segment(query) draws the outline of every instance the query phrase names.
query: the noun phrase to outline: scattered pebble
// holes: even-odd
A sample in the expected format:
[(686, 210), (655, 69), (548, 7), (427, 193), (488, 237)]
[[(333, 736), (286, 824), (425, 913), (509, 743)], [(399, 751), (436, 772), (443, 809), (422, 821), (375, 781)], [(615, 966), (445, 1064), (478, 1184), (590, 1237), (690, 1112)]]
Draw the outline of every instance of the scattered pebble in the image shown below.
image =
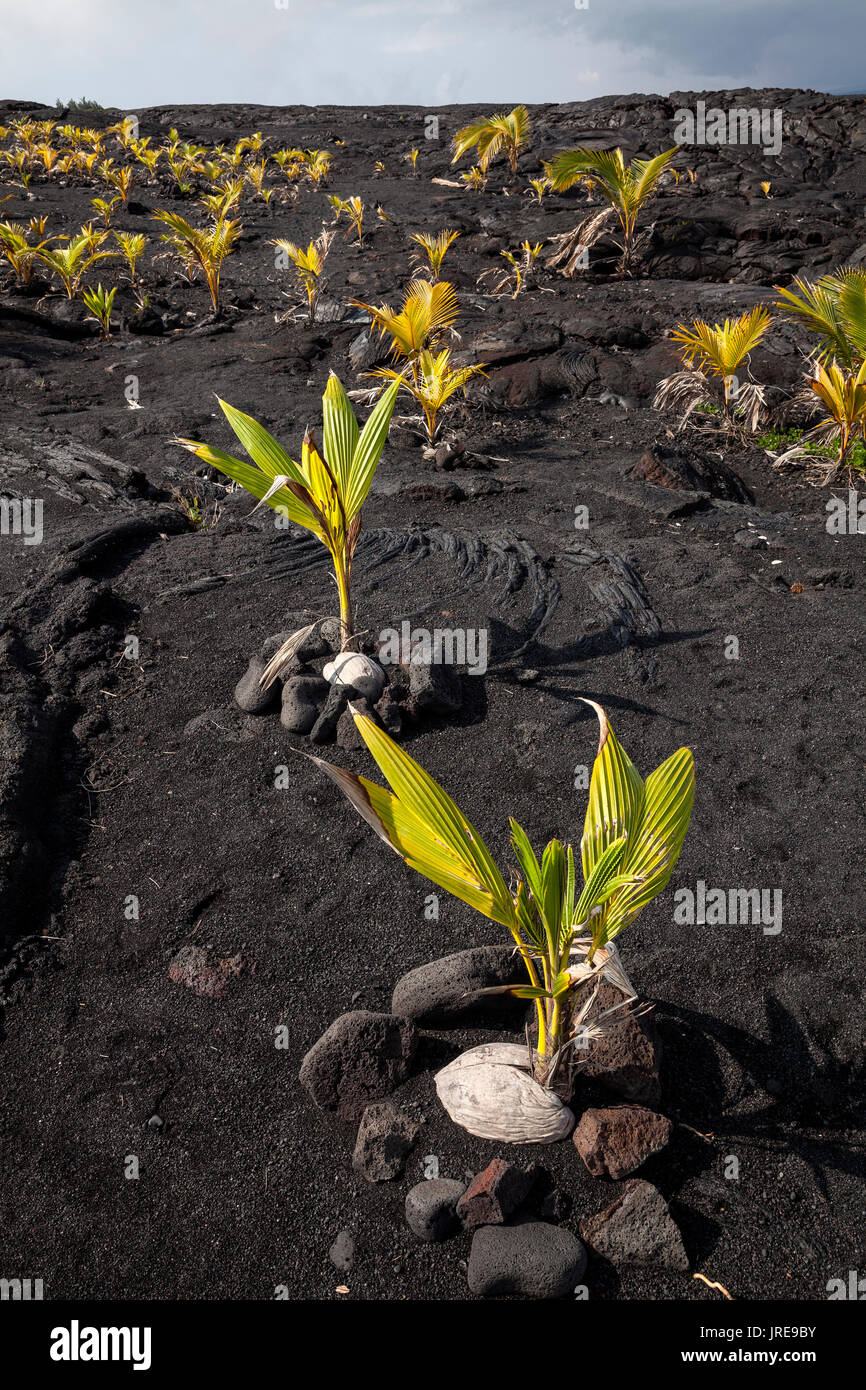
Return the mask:
[(349, 1231), (343, 1230), (337, 1236), (329, 1251), (329, 1257), (332, 1263), (339, 1271), (348, 1273), (351, 1269), (354, 1260), (355, 1246), (354, 1239)]
[(240, 974), (244, 967), (243, 956), (239, 954), (232, 957), (211, 959), (210, 954), (205, 948), (187, 944), (177, 952), (169, 966), (169, 978), (175, 983), (183, 985), (199, 996), (216, 999), (224, 996), (231, 980)]

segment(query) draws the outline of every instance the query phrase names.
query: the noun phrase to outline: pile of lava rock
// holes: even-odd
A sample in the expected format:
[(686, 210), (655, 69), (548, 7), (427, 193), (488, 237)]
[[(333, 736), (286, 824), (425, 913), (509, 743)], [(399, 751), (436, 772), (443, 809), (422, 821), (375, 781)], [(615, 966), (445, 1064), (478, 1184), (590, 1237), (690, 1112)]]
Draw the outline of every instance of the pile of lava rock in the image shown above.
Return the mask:
[[(250, 660), (247, 670), (236, 686), (234, 697), (239, 708), (249, 714), (264, 715), (280, 710), (281, 724), (291, 733), (307, 737), (312, 744), (338, 743), (343, 749), (362, 746), (348, 704), (373, 719), (395, 739), (407, 728), (435, 717), (454, 717), (464, 705), (464, 679), (454, 666), (412, 659), (404, 664), (379, 663), (379, 644), (373, 636), (361, 636), (356, 643), (357, 651), (341, 651), (341, 625), (337, 618), (318, 619), (308, 612), (286, 615), (291, 626), (267, 638)], [(312, 629), (267, 689), (262, 688), (261, 679), (265, 668), (292, 633), (312, 624)]]

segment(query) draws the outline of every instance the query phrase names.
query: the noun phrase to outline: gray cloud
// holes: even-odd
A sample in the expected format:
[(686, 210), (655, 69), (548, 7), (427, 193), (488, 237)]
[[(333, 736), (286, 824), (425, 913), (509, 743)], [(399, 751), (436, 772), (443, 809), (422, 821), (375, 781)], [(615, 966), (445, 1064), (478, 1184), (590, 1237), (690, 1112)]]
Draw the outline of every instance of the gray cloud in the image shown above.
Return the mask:
[(58, 0), (42, 0), (38, 7), (8, 9), (4, 21), (6, 61), (0, 68), (1, 95), (44, 100), (86, 96), (126, 110), (154, 104), (249, 102), (272, 104), (433, 104), (460, 101), (480, 104), (577, 100), (603, 94), (768, 85), (853, 90), (863, 86), (862, 57), (866, 28), (864, 0), (834, 0), (831, 5), (798, 0), (590, 0), (580, 9), (573, 0), (244, 0)]

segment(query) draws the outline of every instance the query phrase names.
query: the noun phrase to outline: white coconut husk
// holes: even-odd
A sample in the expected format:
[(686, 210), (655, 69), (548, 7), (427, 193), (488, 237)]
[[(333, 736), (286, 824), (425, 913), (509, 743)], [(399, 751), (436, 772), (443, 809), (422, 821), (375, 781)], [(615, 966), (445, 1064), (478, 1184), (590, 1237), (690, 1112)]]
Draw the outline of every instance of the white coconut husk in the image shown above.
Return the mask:
[(511, 1043), (494, 1043), (480, 1045), (461, 1055), (436, 1075), (435, 1082), (439, 1099), (453, 1121), (477, 1137), (511, 1143), (553, 1143), (566, 1138), (574, 1128), (575, 1116), (555, 1094), (533, 1079), (530, 1073), (531, 1055), (527, 1047)]
[[(550, 1064), (545, 1085), (531, 1075), (535, 1056), (529, 1044), (499, 1043), (484, 1044), (465, 1052), (436, 1075), (435, 1082), (440, 1101), (453, 1121), (477, 1137), (512, 1143), (554, 1143), (567, 1137), (575, 1125), (574, 1115), (552, 1088), (557, 1072), (564, 1061), (570, 1067), (575, 1042), (600, 1035), (619, 1020), (620, 1012), (638, 998), (614, 944), (596, 950), (591, 965), (585, 961), (591, 946), (591, 938), (577, 938), (572, 946), (570, 971), (574, 984), (571, 1022), (563, 1046)], [(604, 979), (622, 994), (622, 1002), (592, 1016), (600, 983)]]

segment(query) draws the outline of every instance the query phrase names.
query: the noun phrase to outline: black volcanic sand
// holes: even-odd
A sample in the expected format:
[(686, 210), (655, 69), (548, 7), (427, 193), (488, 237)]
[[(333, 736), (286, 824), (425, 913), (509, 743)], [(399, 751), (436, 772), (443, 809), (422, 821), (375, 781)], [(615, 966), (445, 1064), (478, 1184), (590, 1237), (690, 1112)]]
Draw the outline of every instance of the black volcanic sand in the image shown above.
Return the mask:
[[(458, 720), (414, 734), (406, 745), (454, 794), (505, 864), (509, 813), (542, 845), (551, 834), (580, 839), (585, 801), (572, 776), (595, 755), (596, 721), (577, 696), (598, 699), (644, 774), (681, 743), (695, 751), (698, 792), (691, 829), (671, 886), (620, 940), (627, 969), (655, 1010), (664, 1045), (662, 1109), (683, 1125), (644, 1173), (671, 1199), (695, 1268), (742, 1297), (824, 1299), (827, 1281), (862, 1265), (864, 1024), (862, 1003), (863, 537), (827, 534), (823, 491), (798, 470), (779, 477), (762, 451), (689, 430), (675, 442), (649, 404), (656, 383), (677, 361), (665, 335), (681, 315), (724, 316), (772, 296), (772, 284), (833, 268), (862, 249), (866, 116), (862, 102), (771, 91), (744, 102), (785, 109), (787, 137), (778, 161), (747, 147), (682, 151), (699, 178), (666, 188), (652, 208), (655, 235), (635, 281), (543, 279), (519, 301), (484, 299), (473, 284), (503, 248), (570, 228), (585, 212), (582, 191), (534, 205), (497, 169), (480, 196), (429, 183), (449, 174), (446, 140), (476, 109), (442, 110), (440, 146), (424, 141), (421, 111), (175, 109), (142, 112), (142, 132), (214, 142), (261, 130), (277, 143), (328, 146), (336, 155), (329, 189), (386, 207), (362, 251), (338, 239), (329, 264), (331, 298), (395, 301), (407, 277), (409, 231), (461, 229), (445, 265), (462, 295), (461, 351), (489, 364), (490, 381), (450, 418), (463, 442), (494, 465), (440, 472), (396, 429), (367, 508), (356, 590), (361, 625), (489, 626), (494, 660)], [(223, 273), (229, 319), (208, 325), (205, 287), (185, 285), (162, 260), (146, 213), (120, 219), (151, 234), (144, 275), (157, 311), (181, 328), (100, 344), (49, 302), (6, 290), (0, 301), (0, 462), (8, 492), (45, 498), (44, 544), (2, 538), (2, 1075), (0, 1107), (2, 1274), (43, 1278), (47, 1298), (270, 1298), (278, 1284), (297, 1297), (380, 1299), (464, 1299), (468, 1238), (420, 1247), (402, 1222), (404, 1195), (434, 1153), (444, 1177), (476, 1171), (504, 1150), (453, 1128), (436, 1100), (431, 1073), (463, 1048), (502, 1032), (427, 1031), (413, 1076), (397, 1096), (422, 1108), (426, 1122), (403, 1179), (371, 1187), (352, 1173), (353, 1128), (314, 1107), (296, 1079), (303, 1054), (342, 1010), (385, 1009), (403, 972), (449, 951), (500, 940), (499, 929), (443, 895), (440, 921), (425, 920), (426, 883), (389, 854), (272, 716), (241, 715), (231, 695), (251, 653), (296, 610), (334, 611), (327, 570), (243, 494), (228, 497), (169, 441), (180, 433), (232, 447), (213, 393), (256, 415), (294, 451), (318, 410), (329, 367), (358, 386), (347, 352), (363, 324), (274, 325), (289, 277), (273, 272), (270, 236), (311, 237), (331, 215), (323, 192), (304, 188), (296, 211), (243, 205), (244, 239)], [(673, 111), (696, 95), (540, 108), (521, 181), (537, 172), (537, 157), (591, 139), (648, 154), (669, 146)], [(673, 888), (697, 884), (783, 890), (783, 930), (673, 925)], [(655, 440), (723, 458), (752, 491), (753, 503), (658, 486), (628, 473)], [(587, 1277), (593, 1299), (713, 1299), (691, 1276), (591, 1263)], [(541, 1163), (571, 1203), (568, 1227), (610, 1203), (620, 1185), (589, 1177), (570, 1142), (506, 1155)], [(190, 943), (245, 962), (222, 998), (202, 998), (168, 978), (172, 957)], [(14, 195), (3, 215), (49, 214), (51, 230), (78, 228), (95, 190), (35, 182), (33, 203)], [(781, 324), (753, 360), (754, 375), (782, 392), (796, 383), (803, 337)], [(173, 485), (225, 503), (215, 529), (192, 531), (172, 495)], [(355, 1268), (339, 1275), (327, 1250), (344, 1227), (356, 1240)], [(371, 775), (368, 755), (333, 747), (324, 756)], [(181, 205), (147, 186), (134, 194), (146, 208)], [(417, 179), (399, 157), (415, 142), (422, 146)], [(127, 408), (127, 376), (138, 377), (141, 410)], [(573, 529), (576, 504), (589, 507), (589, 531)], [(139, 637), (139, 660), (123, 659), (126, 634)], [(727, 1156), (739, 1158), (739, 1182), (724, 1180)], [(124, 1178), (127, 1155), (139, 1157), (139, 1180)], [(127, 895), (140, 899), (140, 920), (126, 920)], [(739, 638), (740, 660), (724, 658), (727, 637)]]

